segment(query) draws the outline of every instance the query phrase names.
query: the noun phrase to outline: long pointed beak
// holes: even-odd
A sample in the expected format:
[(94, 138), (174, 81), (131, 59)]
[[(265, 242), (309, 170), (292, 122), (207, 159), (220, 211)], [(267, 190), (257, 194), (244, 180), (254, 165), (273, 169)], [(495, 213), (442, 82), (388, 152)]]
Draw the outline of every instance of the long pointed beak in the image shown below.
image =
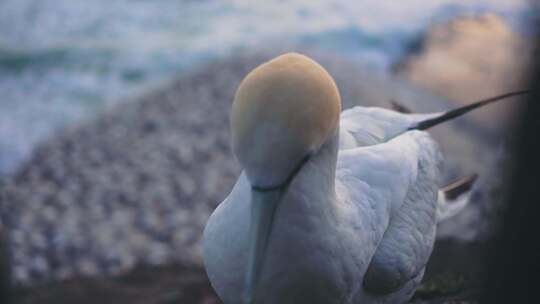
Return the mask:
[(248, 261), (245, 279), (243, 304), (253, 304), (256, 289), (261, 269), (264, 263), (267, 244), (271, 233), (274, 213), (282, 198), (284, 192), (282, 188), (276, 188), (271, 190), (264, 190), (252, 189), (251, 194), (251, 217), (249, 237)]

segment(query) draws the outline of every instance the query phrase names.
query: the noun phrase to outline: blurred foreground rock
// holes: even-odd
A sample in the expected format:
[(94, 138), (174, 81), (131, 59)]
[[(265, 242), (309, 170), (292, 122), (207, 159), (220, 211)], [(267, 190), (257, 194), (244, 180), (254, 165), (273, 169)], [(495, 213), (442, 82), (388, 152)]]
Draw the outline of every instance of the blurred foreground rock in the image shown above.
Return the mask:
[(140, 267), (126, 274), (112, 278), (99, 279), (77, 278), (59, 282), (51, 283), (29, 289), (19, 288), (14, 292), (14, 303), (21, 304), (32, 304), (36, 303), (43, 304), (116, 304), (120, 303), (141, 304), (222, 304), (213, 291), (202, 269), (198, 268), (188, 268), (178, 265), (168, 265), (164, 267)]
[[(186, 267), (181, 265), (174, 264), (165, 266), (139, 267), (125, 274), (109, 278), (92, 279), (88, 278), (75, 278), (60, 282), (53, 282), (31, 288), (18, 288), (14, 293), (14, 303), (23, 304), (39, 303), (44, 304), (93, 304), (97, 303), (106, 304), (128, 303), (133, 304), (170, 304), (174, 303), (199, 304), (222, 304), (212, 289), (201, 267)], [(443, 241), (438, 243), (429, 262), (424, 282), (417, 291), (411, 303), (418, 304), (469, 304), (478, 303), (479, 293), (482, 286), (474, 276), (482, 267), (483, 250), (474, 245), (465, 245), (454, 242)]]
[[(533, 52), (532, 39), (528, 39), (513, 29), (499, 16), (492, 14), (461, 17), (447, 23), (437, 24), (428, 29), (421, 42), (418, 50), (402, 60), (396, 67), (396, 73), (415, 85), (425, 88), (460, 104), (464, 104), (477, 100), (515, 90), (522, 90), (526, 84), (527, 69), (532, 62)], [(487, 109), (470, 114), (478, 123), (492, 130), (506, 126), (515, 113), (516, 101), (509, 100), (492, 106)]]

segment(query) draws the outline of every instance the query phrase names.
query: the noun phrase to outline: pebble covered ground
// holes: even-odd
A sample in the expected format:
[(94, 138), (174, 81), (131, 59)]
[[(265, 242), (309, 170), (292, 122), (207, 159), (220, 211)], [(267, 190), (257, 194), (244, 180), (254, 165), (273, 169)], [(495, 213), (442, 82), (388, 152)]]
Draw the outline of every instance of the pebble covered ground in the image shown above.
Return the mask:
[[(103, 113), (95, 119), (70, 128), (39, 146), (31, 159), (14, 174), (3, 178), (0, 187), (0, 228), (8, 234), (14, 280), (21, 285), (35, 284), (78, 277), (99, 276), (122, 273), (140, 265), (156, 265), (178, 263), (201, 269), (200, 240), (203, 228), (211, 211), (227, 195), (239, 172), (239, 168), (230, 151), (229, 140), (228, 114), (233, 95), (241, 79), (253, 67), (274, 56), (275, 53), (243, 54), (210, 63), (134, 101), (126, 102)], [(390, 107), (390, 100), (397, 100), (413, 110), (438, 111), (448, 108), (449, 104), (441, 99), (365, 70), (359, 64), (320, 53), (309, 53), (330, 71), (339, 86), (345, 108), (357, 104)], [(478, 154), (485, 145), (474, 132), (468, 132), (472, 127), (467, 121), (462, 120), (434, 131), (448, 157), (447, 180), (466, 171), (483, 171), (490, 163), (489, 153)]]

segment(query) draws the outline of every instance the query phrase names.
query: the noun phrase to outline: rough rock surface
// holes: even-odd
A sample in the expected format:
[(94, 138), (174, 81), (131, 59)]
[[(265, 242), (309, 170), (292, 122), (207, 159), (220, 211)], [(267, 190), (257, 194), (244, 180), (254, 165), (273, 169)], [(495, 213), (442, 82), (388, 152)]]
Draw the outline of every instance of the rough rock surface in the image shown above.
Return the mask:
[[(14, 277), (17, 282), (23, 284), (70, 278), (76, 276), (108, 275), (129, 270), (139, 264), (161, 264), (175, 262), (200, 268), (200, 241), (202, 230), (211, 211), (228, 193), (240, 170), (229, 150), (228, 112), (234, 92), (241, 79), (252, 68), (277, 54), (266, 53), (257, 55), (241, 55), (212, 63), (193, 71), (137, 100), (124, 103), (81, 125), (73, 127), (38, 147), (30, 160), (13, 175), (4, 179), (0, 185), (0, 223), (8, 234)], [(326, 55), (307, 52), (326, 67), (335, 78), (341, 92), (345, 108), (357, 104), (390, 107), (389, 100), (396, 100), (415, 111), (427, 112), (447, 109), (449, 105), (443, 100), (362, 68), (359, 64)], [(483, 172), (490, 164), (490, 152), (485, 143), (469, 126), (466, 119), (438, 127), (433, 131), (447, 158), (447, 179), (471, 172)]]
[[(396, 73), (416, 85), (425, 88), (460, 104), (515, 90), (523, 89), (526, 84), (527, 67), (531, 64), (533, 50), (530, 41), (510, 27), (501, 17), (493, 14), (487, 14), (476, 16), (467, 16), (454, 19), (447, 23), (437, 24), (428, 29), (421, 42), (419, 49), (396, 65)], [(513, 116), (516, 103), (510, 100), (470, 115), (480, 124), (492, 130), (501, 126), (501, 121), (507, 121)]]

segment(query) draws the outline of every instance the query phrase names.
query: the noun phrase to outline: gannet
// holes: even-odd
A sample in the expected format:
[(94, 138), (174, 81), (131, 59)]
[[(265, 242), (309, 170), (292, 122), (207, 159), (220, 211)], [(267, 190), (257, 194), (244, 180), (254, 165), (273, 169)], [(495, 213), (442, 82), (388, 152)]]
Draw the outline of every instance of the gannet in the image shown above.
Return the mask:
[[(460, 191), (456, 204), (450, 204), (447, 193), (438, 187), (441, 173), (442, 157), (438, 147), (425, 129), (494, 100), (490, 99), (452, 111), (430, 114), (408, 114), (380, 108), (357, 107), (341, 112), (340, 94), (332, 77), (322, 66), (304, 55), (288, 53), (264, 63), (249, 73), (241, 83), (235, 95), (231, 113), (232, 149), (244, 170), (227, 198), (218, 206), (209, 219), (203, 234), (203, 260), (210, 282), (225, 304), (350, 303), (403, 303), (410, 299), (421, 280), (434, 243), (437, 222), (456, 213), (468, 200), (467, 191)], [(471, 184), (471, 179), (457, 185)]]

